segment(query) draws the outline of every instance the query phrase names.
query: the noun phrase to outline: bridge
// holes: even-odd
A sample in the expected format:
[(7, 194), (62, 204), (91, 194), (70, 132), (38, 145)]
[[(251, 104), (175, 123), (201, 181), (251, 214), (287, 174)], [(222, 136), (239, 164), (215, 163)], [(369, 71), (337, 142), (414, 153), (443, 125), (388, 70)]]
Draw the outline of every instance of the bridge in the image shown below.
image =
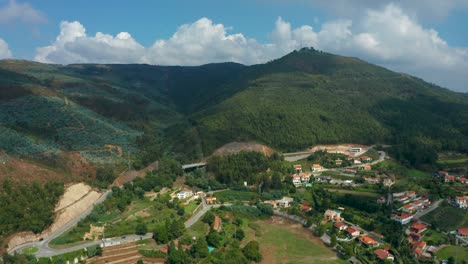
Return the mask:
[(198, 162), (200, 163), (187, 164), (183, 165), (182, 168), (184, 171), (189, 170), (195, 169), (198, 168), (204, 167), (208, 164), (205, 162)]

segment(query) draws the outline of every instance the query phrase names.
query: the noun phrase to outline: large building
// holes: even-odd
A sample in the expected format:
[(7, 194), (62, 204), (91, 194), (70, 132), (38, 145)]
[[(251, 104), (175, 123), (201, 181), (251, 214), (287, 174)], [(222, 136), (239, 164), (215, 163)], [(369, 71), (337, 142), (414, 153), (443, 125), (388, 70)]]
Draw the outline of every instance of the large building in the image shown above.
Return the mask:
[(332, 210), (328, 209), (324, 214), (324, 217), (326, 221), (339, 222), (343, 222), (344, 220), (345, 219), (341, 217), (341, 213), (343, 213), (339, 210)]

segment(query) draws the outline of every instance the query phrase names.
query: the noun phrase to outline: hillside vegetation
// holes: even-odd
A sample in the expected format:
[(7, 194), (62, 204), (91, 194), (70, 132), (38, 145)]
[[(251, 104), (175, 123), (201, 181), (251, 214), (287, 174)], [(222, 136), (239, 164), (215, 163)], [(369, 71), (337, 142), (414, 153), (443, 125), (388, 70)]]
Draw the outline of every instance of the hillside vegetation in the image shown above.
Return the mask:
[(195, 67), (172, 67), (141, 65), (49, 65), (25, 61), (5, 60), (0, 62), (0, 148), (12, 155), (48, 161), (63, 152), (77, 151), (93, 164), (114, 166), (130, 160), (137, 168), (168, 155), (183, 162), (198, 160), (209, 155), (222, 145), (235, 141), (255, 141), (281, 151), (297, 151), (315, 144), (346, 143), (374, 144), (379, 143), (391, 144), (393, 155), (411, 165), (436, 162), (438, 150), (451, 150), (463, 152), (468, 151), (468, 98), (462, 94), (452, 92), (407, 75), (393, 72), (354, 58), (339, 56), (310, 49), (302, 49), (266, 64), (247, 66), (231, 63), (212, 64)]

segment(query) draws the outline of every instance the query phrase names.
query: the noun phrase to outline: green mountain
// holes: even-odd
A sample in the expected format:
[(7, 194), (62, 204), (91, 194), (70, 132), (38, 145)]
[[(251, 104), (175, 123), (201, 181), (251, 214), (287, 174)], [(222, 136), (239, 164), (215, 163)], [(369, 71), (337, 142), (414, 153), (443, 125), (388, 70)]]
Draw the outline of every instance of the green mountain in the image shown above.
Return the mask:
[(63, 152), (78, 152), (93, 164), (110, 165), (120, 164), (131, 158), (137, 167), (166, 155), (171, 155), (184, 161), (196, 160), (208, 155), (217, 148), (232, 141), (257, 141), (281, 151), (297, 151), (318, 143), (358, 143), (371, 144), (382, 143), (394, 145), (394, 155), (413, 164), (431, 162), (437, 150), (468, 151), (468, 99), (465, 95), (445, 89), (408, 75), (390, 71), (355, 58), (339, 56), (310, 49), (302, 49), (265, 64), (248, 66), (232, 63), (211, 64), (195, 67), (136, 65), (49, 65), (26, 61), (0, 60), (0, 148), (11, 155), (55, 163)]

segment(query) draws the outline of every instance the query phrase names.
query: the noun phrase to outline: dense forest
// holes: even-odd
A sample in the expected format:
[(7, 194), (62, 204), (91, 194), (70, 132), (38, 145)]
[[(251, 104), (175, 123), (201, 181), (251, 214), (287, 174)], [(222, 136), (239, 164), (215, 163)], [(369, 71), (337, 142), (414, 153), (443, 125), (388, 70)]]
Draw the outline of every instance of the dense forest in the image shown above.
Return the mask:
[(22, 231), (32, 231), (35, 233), (39, 233), (51, 224), (54, 218), (54, 209), (57, 202), (64, 191), (63, 183), (57, 182), (48, 182), (43, 186), (36, 182), (31, 184), (25, 183), (12, 185), (10, 181), (4, 181), (3, 187), (0, 191), (0, 242), (7, 236), (15, 232)]

